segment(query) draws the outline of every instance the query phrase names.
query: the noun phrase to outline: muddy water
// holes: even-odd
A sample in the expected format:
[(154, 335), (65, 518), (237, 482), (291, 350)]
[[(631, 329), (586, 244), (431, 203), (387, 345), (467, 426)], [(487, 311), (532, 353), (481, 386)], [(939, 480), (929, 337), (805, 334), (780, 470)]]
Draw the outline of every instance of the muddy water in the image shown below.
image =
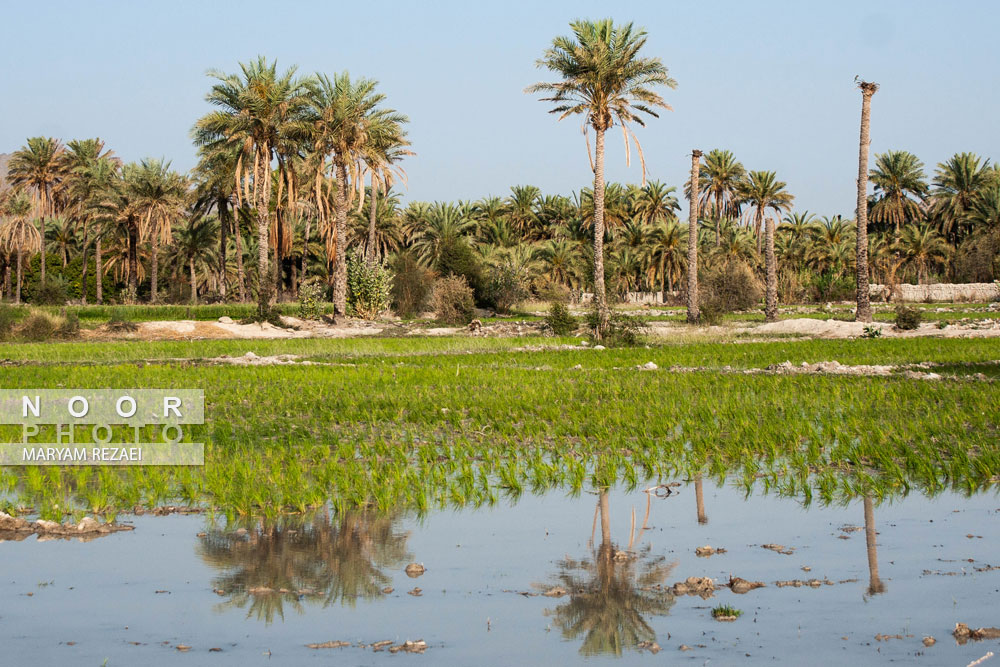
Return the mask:
[[(872, 507), (866, 532), (866, 511), (861, 499), (845, 507), (802, 507), (792, 500), (743, 494), (706, 483), (700, 506), (693, 485), (678, 486), (666, 499), (616, 489), (606, 496), (549, 494), (490, 509), (437, 512), (421, 520), (411, 516), (294, 517), (269, 525), (231, 525), (203, 516), (132, 517), (136, 529), (87, 542), (29, 539), (0, 543), (0, 630), (3, 664), (326, 664), (378, 664), (402, 660), (436, 664), (555, 664), (582, 658), (628, 663), (679, 662), (691, 664), (869, 664), (885, 662), (964, 665), (1000, 647), (997, 639), (959, 645), (950, 634), (957, 621), (975, 627), (1000, 625), (1000, 562), (1000, 500), (995, 495), (914, 497)], [(669, 587), (690, 577), (710, 577), (720, 588), (710, 597), (670, 594)], [(428, 642), (424, 655), (404, 655), (358, 647), (389, 639), (395, 647), (410, 639)], [(743, 595), (720, 587), (732, 576), (766, 584)], [(710, 610), (725, 603), (744, 612), (734, 622), (713, 621)], [(706, 545), (727, 550), (708, 557), (697, 557), (695, 549)], [(410, 578), (404, 568), (414, 561), (427, 567), (422, 575)], [(820, 580), (817, 586), (777, 586), (776, 581)], [(306, 644), (347, 641), (348, 647), (311, 649)], [(923, 637), (934, 636), (937, 644), (925, 648)]]

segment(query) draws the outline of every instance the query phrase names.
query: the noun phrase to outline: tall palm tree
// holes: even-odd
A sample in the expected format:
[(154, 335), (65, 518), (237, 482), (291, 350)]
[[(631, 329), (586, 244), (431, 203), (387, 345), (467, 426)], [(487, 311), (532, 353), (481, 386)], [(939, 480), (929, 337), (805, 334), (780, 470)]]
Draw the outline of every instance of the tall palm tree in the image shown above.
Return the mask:
[[(670, 108), (654, 88), (657, 84), (673, 88), (677, 85), (658, 58), (640, 57), (639, 53), (646, 42), (646, 32), (641, 29), (635, 30), (631, 22), (617, 27), (611, 19), (596, 21), (574, 21), (570, 25), (575, 37), (557, 37), (537, 64), (561, 76), (562, 80), (554, 83), (541, 82), (527, 88), (526, 92), (548, 94), (542, 99), (555, 104), (551, 112), (559, 115), (560, 120), (574, 114), (584, 114), (584, 129), (593, 128), (597, 137), (593, 164), (594, 178), (594, 300), (598, 315), (598, 337), (606, 329), (609, 317), (604, 281), (603, 251), (604, 235), (604, 171), (605, 133), (616, 123), (621, 126), (628, 150), (630, 136), (634, 138), (629, 123), (645, 126), (640, 113), (657, 117), (656, 108)], [(641, 148), (636, 138), (636, 145), (643, 167), (643, 178), (645, 182), (645, 168)]]
[(918, 284), (922, 284), (927, 278), (928, 271), (931, 267), (945, 264), (950, 256), (950, 248), (942, 235), (934, 229), (928, 225), (913, 225), (905, 228), (900, 238), (899, 247), (904, 262), (915, 270)]
[(142, 236), (149, 238), (151, 246), (151, 288), (150, 303), (156, 303), (158, 294), (158, 283), (159, 247), (161, 243), (170, 243), (174, 224), (183, 214), (188, 198), (188, 184), (184, 177), (170, 169), (170, 163), (154, 159), (144, 159), (135, 167), (129, 170), (127, 181), (131, 211), (137, 217)]
[(879, 87), (877, 83), (855, 79), (863, 96), (859, 145), (859, 164), (857, 186), (856, 222), (857, 226), (856, 241), (856, 308), (855, 321), (872, 322), (867, 254), (868, 250), (867, 230), (868, 218), (867, 212), (868, 206), (867, 190), (870, 137), (870, 111), (871, 99)]
[(228, 262), (227, 256), (228, 236), (231, 232), (236, 235), (238, 293), (240, 302), (246, 301), (246, 286), (243, 263), (241, 234), (233, 210), (238, 192), (235, 184), (238, 176), (236, 171), (240, 153), (238, 146), (224, 146), (217, 150), (212, 150), (203, 145), (199, 149), (199, 161), (194, 170), (197, 185), (195, 190), (196, 202), (195, 207), (204, 212), (214, 209), (219, 219), (219, 294), (225, 300), (227, 293), (226, 275)]
[(206, 97), (207, 102), (219, 108), (198, 120), (194, 129), (195, 142), (214, 150), (229, 145), (239, 149), (236, 175), (244, 195), (256, 211), (258, 291), (258, 317), (264, 319), (269, 316), (275, 292), (273, 277), (269, 267), (270, 206), (272, 186), (271, 164), (279, 150), (290, 143), (305, 140), (308, 136), (311, 125), (306, 116), (307, 102), (307, 82), (295, 77), (296, 68), (292, 67), (279, 74), (276, 63), (260, 56), (255, 61), (240, 64), (240, 74), (227, 74), (212, 69), (208, 74), (217, 80)]
[(906, 223), (919, 221), (923, 216), (923, 204), (928, 192), (928, 186), (921, 161), (913, 154), (906, 151), (889, 151), (882, 154), (876, 154), (876, 163), (870, 174), (877, 200), (871, 209), (871, 220), (876, 223), (893, 225), (895, 238), (898, 239), (901, 229)]
[(48, 236), (51, 241), (55, 243), (64, 269), (68, 265), (70, 252), (74, 250), (78, 242), (75, 221), (69, 217), (64, 215), (58, 215), (50, 218), (48, 229)]
[[(331, 78), (320, 74), (310, 85), (310, 116), (313, 127), (312, 141), (321, 163), (332, 156), (337, 186), (334, 205), (336, 216), (335, 229), (336, 239), (333, 294), (335, 314), (346, 314), (347, 275), (346, 258), (346, 223), (352, 193), (348, 191), (353, 179), (356, 188), (360, 184), (360, 165), (369, 143), (374, 141), (379, 127), (398, 126), (408, 121), (405, 116), (391, 109), (379, 108), (386, 95), (376, 92), (377, 81), (369, 79), (352, 80), (346, 71)], [(360, 190), (363, 197), (363, 186)]]
[(26, 145), (13, 153), (8, 164), (7, 180), (13, 185), (29, 188), (31, 195), (42, 238), (40, 279), (43, 284), (46, 278), (45, 234), (48, 217), (55, 214), (54, 195), (61, 185), (66, 170), (62, 157), (64, 148), (59, 140), (46, 137), (32, 137), (27, 140)]
[(0, 241), (8, 252), (16, 253), (16, 282), (15, 303), (21, 303), (21, 294), (23, 270), (23, 257), (25, 253), (29, 254), (40, 251), (42, 247), (42, 241), (41, 234), (32, 222), (30, 216), (32, 208), (32, 203), (28, 195), (22, 191), (16, 191), (6, 203), (5, 217), (0, 229)]
[(700, 175), (704, 180), (702, 184), (702, 205), (713, 204), (713, 217), (715, 221), (715, 246), (720, 245), (721, 237), (720, 225), (723, 218), (738, 218), (740, 214), (739, 186), (745, 175), (745, 170), (742, 164), (735, 159), (731, 151), (718, 149), (712, 149), (705, 157), (704, 164)]
[(541, 196), (541, 192), (538, 187), (531, 185), (518, 185), (511, 187), (511, 193), (506, 200), (506, 216), (512, 228), (523, 238), (531, 236), (538, 222), (538, 217), (536, 211), (536, 205)]
[[(760, 230), (766, 209), (771, 209), (778, 215), (790, 208), (794, 197), (785, 190), (787, 184), (777, 180), (775, 172), (767, 171), (750, 171), (740, 186), (739, 193), (742, 201), (755, 209), (755, 229)], [(765, 253), (766, 281), (765, 318), (769, 323), (777, 320), (777, 270), (774, 249), (774, 220), (768, 215), (765, 232)], [(760, 236), (758, 231), (758, 251), (760, 248)]]
[[(64, 156), (66, 175), (66, 190), (72, 214), (78, 221), (82, 230), (82, 250), (81, 295), (83, 304), (87, 303), (88, 264), (87, 259), (91, 235), (96, 219), (94, 203), (99, 194), (113, 176), (115, 170), (120, 166), (120, 162), (111, 150), (105, 150), (104, 143), (99, 137), (90, 139), (69, 141)], [(100, 257), (96, 257), (95, 266), (95, 273), (100, 284)], [(95, 240), (100, 244), (100, 237), (98, 233)]]
[(990, 179), (989, 160), (983, 162), (980, 157), (972, 153), (958, 153), (944, 163), (939, 163), (933, 182), (931, 217), (937, 221), (938, 228), (956, 247), (970, 224), (969, 218), (978, 194)]
[(634, 193), (633, 206), (634, 213), (643, 224), (649, 225), (665, 221), (677, 219), (677, 214), (681, 208), (676, 196), (676, 188), (667, 186), (659, 181), (650, 181), (643, 187), (636, 189)]

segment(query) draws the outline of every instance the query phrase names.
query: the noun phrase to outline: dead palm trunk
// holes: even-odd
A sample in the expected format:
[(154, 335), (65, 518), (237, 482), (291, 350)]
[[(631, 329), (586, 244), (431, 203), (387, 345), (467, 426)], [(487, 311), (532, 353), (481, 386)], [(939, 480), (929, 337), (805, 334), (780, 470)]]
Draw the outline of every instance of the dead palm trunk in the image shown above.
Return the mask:
[(863, 500), (864, 506), (865, 530), (867, 555), (870, 574), (870, 581), (868, 591), (869, 595), (872, 595), (885, 592), (886, 588), (879, 576), (879, 570), (877, 556), (877, 534), (874, 521), (872, 500), (870, 496), (865, 496)]
[(688, 286), (687, 309), (687, 322), (692, 323), (698, 322), (700, 314), (698, 299), (697, 260), (697, 228), (699, 213), (699, 176), (701, 151), (696, 149), (692, 151), (691, 184), (688, 241)]
[[(775, 229), (773, 217), (768, 216), (765, 223), (765, 253), (766, 277), (765, 322), (773, 322), (777, 320), (777, 286), (776, 263), (774, 248), (774, 237)], [(757, 213), (760, 215), (760, 208)]]
[(708, 524), (708, 518), (705, 509), (703, 495), (703, 484), (701, 474), (695, 476), (695, 492), (696, 504), (697, 520), (699, 524)]
[(102, 258), (102, 245), (100, 235), (95, 239), (95, 278), (96, 298), (97, 304), (103, 304), (103, 281)]
[(859, 149), (859, 164), (857, 184), (857, 235), (856, 258), (857, 305), (855, 321), (872, 322), (868, 268), (867, 211), (868, 162), (870, 138), (870, 110), (871, 98), (878, 88), (878, 84), (863, 81), (859, 83), (863, 96)]
[(594, 168), (594, 237), (593, 241), (594, 261), (594, 305), (597, 315), (598, 325), (595, 332), (595, 337), (600, 341), (608, 327), (610, 316), (606, 296), (604, 269), (603, 246), (605, 223), (604, 219), (605, 205), (604, 159), (605, 149), (605, 129), (597, 127), (596, 132), (595, 163)]
[(375, 248), (377, 213), (377, 189), (378, 185), (374, 169), (371, 174), (370, 205), (367, 252), (366, 263), (369, 269), (373, 268), (376, 262), (376, 253)]
[(339, 156), (336, 160), (336, 166), (338, 185), (335, 198), (336, 216), (336, 244), (334, 266), (333, 298), (335, 315), (346, 315), (347, 284), (346, 255), (345, 245), (346, 237), (347, 197), (347, 171), (346, 164)]

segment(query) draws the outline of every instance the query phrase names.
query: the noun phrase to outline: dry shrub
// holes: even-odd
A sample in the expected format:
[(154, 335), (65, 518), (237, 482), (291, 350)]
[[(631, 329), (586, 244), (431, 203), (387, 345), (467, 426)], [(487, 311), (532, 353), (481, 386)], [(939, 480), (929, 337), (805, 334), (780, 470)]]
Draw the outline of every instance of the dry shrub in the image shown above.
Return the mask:
[(440, 322), (450, 324), (467, 324), (472, 321), (475, 313), (475, 303), (473, 291), (465, 277), (452, 275), (438, 279), (434, 284), (433, 299), (436, 317)]
[(763, 287), (751, 268), (742, 261), (734, 260), (711, 267), (699, 280), (699, 304), (702, 309), (715, 313), (726, 313), (747, 310), (758, 307), (764, 294)]

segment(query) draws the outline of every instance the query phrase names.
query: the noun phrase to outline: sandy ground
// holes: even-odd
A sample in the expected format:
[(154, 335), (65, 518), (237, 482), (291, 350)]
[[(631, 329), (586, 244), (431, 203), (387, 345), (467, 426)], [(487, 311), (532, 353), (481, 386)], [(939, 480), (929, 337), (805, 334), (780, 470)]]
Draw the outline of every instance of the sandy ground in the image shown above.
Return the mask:
[[(269, 323), (241, 324), (224, 317), (214, 322), (185, 320), (140, 322), (135, 332), (113, 332), (103, 327), (83, 332), (83, 338), (91, 340), (130, 339), (137, 340), (256, 339), (315, 338), (347, 338), (384, 335), (433, 336), (474, 335), (478, 336), (509, 337), (545, 334), (545, 326), (539, 322), (502, 322), (483, 325), (475, 332), (466, 327), (430, 327), (392, 322), (372, 322), (345, 318), (336, 324), (282, 317), (285, 327), (278, 327)], [(755, 334), (762, 338), (794, 336), (809, 338), (838, 339), (855, 338), (862, 335), (866, 326), (871, 326), (881, 331), (882, 337), (914, 337), (933, 336), (947, 338), (961, 338), (1000, 337), (1000, 320), (988, 319), (948, 325), (941, 329), (937, 323), (923, 323), (916, 330), (899, 331), (891, 323), (877, 322), (870, 324), (830, 319), (792, 318), (766, 324), (712, 326), (697, 328), (674, 322), (651, 322), (648, 333), (654, 338), (674, 340), (684, 338), (725, 338), (740, 334)]]

